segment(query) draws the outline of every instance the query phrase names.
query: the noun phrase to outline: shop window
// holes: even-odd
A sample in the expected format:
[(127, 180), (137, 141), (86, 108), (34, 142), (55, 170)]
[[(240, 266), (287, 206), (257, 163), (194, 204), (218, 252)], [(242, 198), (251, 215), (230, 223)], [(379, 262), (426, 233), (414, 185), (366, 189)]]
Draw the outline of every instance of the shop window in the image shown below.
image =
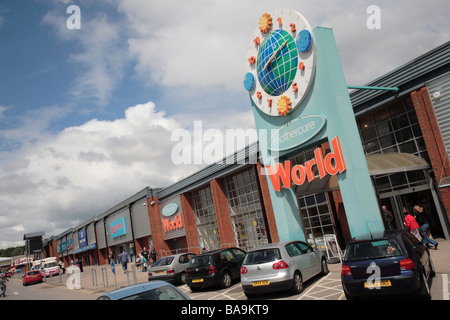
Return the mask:
[(380, 110), (375, 112), (373, 115), (375, 122), (375, 123), (379, 123), (384, 121), (388, 119), (389, 117), (388, 113), (386, 108), (384, 108)]
[(395, 140), (393, 135), (391, 134), (385, 136), (381, 137), (380, 138), (380, 144), (382, 148), (386, 148), (391, 146), (395, 144)]
[(397, 117), (391, 119), (392, 125), (395, 131), (396, 130), (401, 129), (409, 126), (410, 125), (409, 120), (407, 114), (404, 114)]
[(298, 201), (300, 206), (300, 212), (303, 224), (303, 227), (307, 238), (311, 237), (322, 237), (326, 234), (335, 234), (334, 227), (332, 221), (331, 212), (325, 193), (319, 193), (314, 195), (304, 196), (299, 197)]
[(410, 127), (407, 127), (407, 128), (394, 132), (398, 143), (400, 143), (408, 141), (412, 139), (413, 137), (412, 131)]
[(376, 134), (375, 127), (372, 127), (361, 131), (362, 136), (364, 140), (370, 140), (376, 138), (377, 135)]
[(391, 117), (393, 117), (400, 114), (405, 112), (405, 108), (402, 100), (398, 102), (393, 104), (388, 107), (389, 113)]
[(199, 239), (199, 244), (202, 249), (210, 250), (220, 248), (220, 238), (218, 230), (214, 207), (212, 199), (211, 190), (209, 186), (192, 192), (193, 200), (193, 204), (196, 223), (197, 230)]
[(368, 115), (363, 117), (358, 120), (358, 123), (360, 130), (363, 130), (372, 126), (374, 125), (372, 115)]
[(381, 123), (376, 126), (377, 128), (378, 135), (380, 135), (380, 136), (388, 134), (392, 132), (392, 128), (390, 123), (388, 122), (390, 121), (386, 121), (386, 122)]
[(253, 169), (249, 169), (230, 176), (225, 179), (227, 199), (229, 211), (236, 243), (237, 246), (244, 249), (255, 247), (262, 244), (268, 243), (267, 233), (262, 212), (259, 196), (254, 174)]

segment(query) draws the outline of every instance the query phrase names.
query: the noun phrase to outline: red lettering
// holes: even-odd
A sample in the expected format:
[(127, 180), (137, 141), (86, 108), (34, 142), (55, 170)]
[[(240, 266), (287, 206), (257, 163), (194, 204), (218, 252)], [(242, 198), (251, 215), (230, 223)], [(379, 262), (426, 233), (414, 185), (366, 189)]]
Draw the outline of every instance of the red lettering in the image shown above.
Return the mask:
[(269, 176), (276, 191), (281, 191), (281, 186), (280, 179), (281, 177), (281, 181), (286, 188), (290, 188), (292, 187), (292, 183), (290, 175), (291, 171), (291, 161), (285, 161), (285, 165), (283, 168), (283, 165), (279, 163), (275, 163), (275, 169), (271, 166), (266, 166)]
[(315, 175), (313, 171), (313, 165), (317, 166), (320, 178), (324, 178), (327, 174), (332, 175), (346, 171), (346, 167), (343, 156), (340, 143), (339, 138), (335, 137), (331, 142), (333, 152), (329, 152), (324, 159), (321, 148), (317, 148), (314, 152), (315, 158), (308, 161), (303, 165), (296, 165), (292, 168), (292, 161), (285, 161), (284, 165), (280, 163), (276, 163), (275, 166), (265, 166), (275, 191), (281, 191), (281, 187), (292, 188), (292, 182), (297, 185), (302, 185), (308, 178), (308, 183), (315, 179)]
[(182, 215), (180, 212), (172, 221), (169, 219), (164, 219), (162, 220), (163, 224), (164, 232), (167, 232), (173, 230), (179, 229), (183, 227)]

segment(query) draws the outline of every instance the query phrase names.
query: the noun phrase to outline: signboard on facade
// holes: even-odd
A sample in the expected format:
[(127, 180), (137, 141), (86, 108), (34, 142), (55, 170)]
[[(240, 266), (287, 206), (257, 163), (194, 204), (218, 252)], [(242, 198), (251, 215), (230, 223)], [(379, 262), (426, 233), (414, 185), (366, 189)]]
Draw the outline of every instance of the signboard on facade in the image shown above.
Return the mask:
[(110, 234), (111, 238), (115, 238), (126, 234), (126, 227), (125, 218), (123, 217), (121, 218), (116, 220), (110, 223)]

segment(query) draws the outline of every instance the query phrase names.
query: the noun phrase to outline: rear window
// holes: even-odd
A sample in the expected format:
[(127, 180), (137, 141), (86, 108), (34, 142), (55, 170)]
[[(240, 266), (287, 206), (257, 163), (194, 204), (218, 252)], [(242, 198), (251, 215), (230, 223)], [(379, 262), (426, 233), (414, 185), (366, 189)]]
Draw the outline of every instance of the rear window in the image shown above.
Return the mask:
[(278, 249), (274, 248), (275, 249), (267, 249), (249, 252), (247, 254), (242, 264), (249, 265), (263, 263), (273, 262), (277, 260), (281, 259), (280, 253)]
[(381, 240), (377, 240), (355, 243), (348, 245), (345, 256), (345, 261), (353, 261), (369, 259), (377, 259), (393, 257), (402, 256), (403, 252), (399, 244), (396, 239), (385, 239)]
[(33, 275), (37, 275), (41, 272), (38, 270), (34, 270), (36, 271), (32, 271), (28, 272), (28, 275), (32, 276)]
[(213, 256), (211, 255), (205, 255), (201, 256), (195, 256), (190, 259), (188, 267), (197, 267), (212, 264), (213, 259), (212, 261)]
[(162, 258), (154, 263), (152, 266), (152, 267), (163, 266), (170, 265), (172, 262), (174, 258), (175, 257), (164, 257), (166, 258)]

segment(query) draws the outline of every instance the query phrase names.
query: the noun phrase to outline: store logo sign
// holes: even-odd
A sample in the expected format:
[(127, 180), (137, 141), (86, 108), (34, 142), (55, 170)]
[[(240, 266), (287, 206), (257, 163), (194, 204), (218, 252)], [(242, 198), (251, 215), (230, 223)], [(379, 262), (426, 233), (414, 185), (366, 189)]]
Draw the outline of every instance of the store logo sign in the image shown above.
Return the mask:
[(314, 152), (315, 158), (307, 162), (303, 165), (296, 165), (292, 167), (292, 161), (285, 161), (284, 165), (280, 163), (276, 163), (274, 167), (270, 165), (266, 166), (267, 171), (275, 190), (280, 192), (283, 185), (284, 188), (292, 188), (292, 182), (297, 185), (301, 185), (307, 181), (310, 182), (316, 178), (316, 177), (313, 171), (313, 166), (317, 166), (320, 178), (324, 178), (327, 174), (334, 175), (346, 171), (346, 167), (343, 156), (338, 136), (331, 141), (333, 152), (327, 154), (324, 159), (321, 148), (317, 148)]
[(310, 140), (320, 132), (326, 123), (326, 118), (321, 115), (307, 115), (300, 118), (290, 121), (274, 132), (268, 141), (268, 149), (272, 151), (282, 151), (290, 149), (303, 144)]
[(168, 217), (172, 216), (173, 215), (177, 212), (179, 207), (177, 203), (168, 203), (162, 210), (162, 215)]
[(168, 219), (164, 219), (162, 220), (163, 224), (164, 232), (166, 232), (183, 228), (182, 214), (180, 213), (172, 220)]
[(123, 217), (110, 223), (111, 238), (113, 238), (127, 234), (126, 233), (126, 229), (125, 218)]

